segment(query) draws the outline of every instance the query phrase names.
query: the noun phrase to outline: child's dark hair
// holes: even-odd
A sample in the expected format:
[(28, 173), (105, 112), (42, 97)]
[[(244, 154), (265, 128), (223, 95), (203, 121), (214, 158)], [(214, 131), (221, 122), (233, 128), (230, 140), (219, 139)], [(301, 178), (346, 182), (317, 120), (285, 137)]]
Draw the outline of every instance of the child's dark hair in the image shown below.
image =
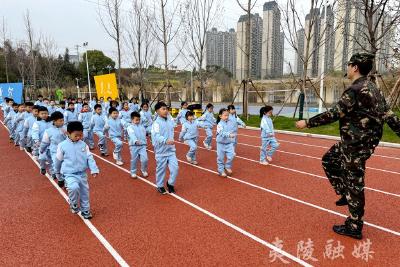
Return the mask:
[(29, 107), (33, 107), (35, 105), (31, 102), (25, 102), (25, 106)]
[(139, 112), (134, 111), (134, 112), (131, 113), (131, 120), (135, 118), (139, 118), (140, 120), (141, 117)]
[(109, 115), (113, 114), (112, 113), (112, 112), (116, 112), (114, 111), (118, 112), (117, 108), (113, 107), (110, 107), (109, 110)]
[(38, 105), (33, 105), (32, 111), (33, 110), (39, 110), (40, 106)]
[(155, 109), (156, 111), (163, 107), (167, 107), (167, 105), (163, 102), (157, 102), (155, 106)]
[(186, 101), (182, 101), (181, 103), (181, 107), (182, 107), (186, 104), (188, 103)]
[(260, 112), (260, 118), (261, 118), (267, 113), (272, 110), (273, 110), (273, 107), (271, 106), (267, 106), (269, 105), (261, 107)]
[(186, 112), (185, 117), (187, 121), (189, 116), (194, 116), (194, 112), (193, 112), (189, 110), (189, 111)]
[(127, 104), (129, 103), (125, 101), (123, 103), (122, 101), (122, 106), (123, 108), (125, 104)]
[(70, 105), (74, 105), (74, 106), (76, 105), (72, 102), (68, 102), (68, 108)]
[(82, 108), (85, 106), (89, 106), (89, 104), (87, 103), (82, 103)]
[(50, 121), (57, 121), (55, 120), (63, 119), (64, 117), (62, 113), (58, 111), (56, 111), (52, 113), (50, 117)]
[[(227, 106), (227, 109), (228, 111), (232, 110), (236, 110), (234, 105), (232, 104), (231, 104)], [(235, 112), (234, 116), (237, 118), (237, 114)]]
[(212, 107), (213, 107), (215, 106), (211, 103), (208, 103), (206, 106), (206, 110)]
[(94, 106), (94, 110), (99, 109), (97, 108), (102, 108), (101, 104), (95, 104)]
[(228, 112), (228, 109), (224, 108), (221, 108), (219, 111), (218, 118), (217, 119), (217, 123), (216, 121), (217, 125), (221, 120), (220, 116), (225, 112)]
[(39, 112), (45, 112), (43, 111), (48, 112), (48, 109), (47, 108), (43, 106), (39, 106), (38, 111)]
[(43, 98), (43, 95), (40, 95), (39, 93), (38, 98)]
[(149, 106), (149, 103), (145, 101), (146, 102), (142, 102), (141, 106), (140, 106), (142, 110), (143, 106), (145, 106), (145, 105)]
[(64, 100), (60, 100), (62, 101), (59, 101), (59, 105), (61, 106), (65, 106), (66, 102)]
[(83, 131), (83, 126), (81, 122), (77, 121), (72, 121), (67, 124), (67, 132), (71, 134), (72, 133), (76, 131), (84, 132)]
[(14, 102), (12, 105), (12, 107), (18, 107), (19, 105), (19, 104)]

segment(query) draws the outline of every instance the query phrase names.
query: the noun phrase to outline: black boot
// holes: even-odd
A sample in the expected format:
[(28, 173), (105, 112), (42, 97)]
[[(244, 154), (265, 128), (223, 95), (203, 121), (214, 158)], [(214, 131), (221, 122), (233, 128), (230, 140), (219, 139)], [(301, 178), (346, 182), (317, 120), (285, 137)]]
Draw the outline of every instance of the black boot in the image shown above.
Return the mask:
[(361, 221), (354, 220), (349, 217), (346, 220), (344, 225), (334, 225), (333, 227), (333, 231), (338, 234), (348, 236), (357, 239), (362, 239), (362, 234), (363, 222)]
[(336, 206), (343, 206), (348, 205), (348, 203), (346, 197), (347, 196), (343, 196), (337, 201), (336, 202)]

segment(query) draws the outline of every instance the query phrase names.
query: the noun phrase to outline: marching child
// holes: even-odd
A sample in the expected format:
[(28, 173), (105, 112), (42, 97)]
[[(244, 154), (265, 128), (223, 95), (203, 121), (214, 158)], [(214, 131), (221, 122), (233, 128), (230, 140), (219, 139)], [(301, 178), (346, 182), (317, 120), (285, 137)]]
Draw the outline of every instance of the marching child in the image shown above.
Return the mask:
[(49, 105), (47, 106), (49, 113), (49, 115), (53, 114), (57, 109), (56, 105), (55, 107), (55, 102), (54, 100), (50, 100)]
[(75, 109), (75, 104), (73, 102), (69, 102), (68, 104), (68, 108), (65, 111), (63, 115), (64, 115), (64, 123), (67, 124), (72, 121), (76, 121), (78, 120), (77, 113)]
[(149, 109), (149, 104), (146, 102), (145, 102), (141, 104), (141, 109), (140, 113), (141, 119), (141, 124), (145, 127), (146, 131), (146, 134), (149, 135), (151, 134), (151, 129), (153, 122), (152, 115)]
[(104, 133), (108, 132), (110, 140), (114, 143), (115, 149), (114, 147), (113, 157), (115, 161), (116, 159), (116, 164), (120, 166), (123, 165), (121, 154), (121, 151), (123, 144), (121, 140), (122, 132), (124, 125), (119, 118), (119, 114), (118, 110), (114, 107), (110, 107), (109, 110), (109, 117), (106, 121), (104, 128)]
[(196, 160), (196, 154), (198, 138), (199, 134), (198, 129), (198, 123), (195, 119), (194, 113), (191, 111), (187, 111), (185, 115), (185, 120), (186, 120), (182, 126), (182, 129), (180, 133), (179, 138), (182, 142), (183, 139), (186, 145), (187, 144), (190, 148), (186, 156), (187, 161), (192, 164), (197, 165), (198, 163)]
[(242, 126), (244, 128), (246, 128), (246, 126), (244, 122), (237, 116), (235, 106), (233, 105), (228, 105), (227, 110), (228, 108), (229, 114), (229, 120), (232, 124), (234, 128), (235, 139), (234, 142), (234, 148), (236, 154), (237, 140), (238, 127), (239, 125)]
[(18, 112), (15, 117), (13, 129), (14, 135), (14, 142), (15, 146), (20, 146), (20, 149), (23, 150), (23, 143), (22, 145), (23, 139), (24, 122), (26, 115), (25, 108), (25, 104), (20, 104), (18, 107)]
[(55, 169), (57, 175), (64, 177), (68, 193), (71, 213), (77, 214), (80, 210), (83, 218), (90, 219), (93, 217), (90, 211), (89, 192), (89, 187), (87, 179), (86, 170), (90, 169), (92, 176), (96, 177), (99, 172), (99, 170), (88, 146), (81, 140), (83, 133), (83, 126), (81, 122), (77, 121), (72, 121), (67, 126), (67, 132), (68, 138), (60, 143), (57, 148)]
[(214, 117), (213, 110), (214, 107), (213, 104), (209, 103), (206, 107), (206, 111), (204, 113), (199, 119), (199, 121), (203, 121), (203, 126), (205, 129), (206, 133), (206, 137), (204, 141), (203, 142), (204, 147), (208, 149), (209, 150), (211, 150), (212, 146), (211, 148), (212, 136), (213, 136), (212, 129), (213, 127), (216, 123), (216, 121)]
[(40, 148), (40, 156), (39, 156), (41, 172), (44, 175), (46, 172), (46, 161), (49, 162), (49, 172), (54, 180), (57, 178), (59, 186), (62, 187), (64, 186), (64, 182), (61, 176), (57, 172), (55, 168), (56, 154), (58, 144), (66, 139), (66, 129), (64, 125), (64, 120), (62, 112), (55, 111), (50, 117), (49, 119), (52, 125), (44, 131), (43, 137), (41, 141)]
[[(224, 108), (219, 111), (219, 116), (217, 120), (217, 132), (216, 136), (217, 148), (217, 160), (218, 172), (220, 176), (225, 177), (232, 174), (232, 162), (235, 155), (233, 145), (235, 137), (234, 128), (230, 122), (229, 124), (229, 113), (227, 109)], [(224, 161), (226, 156), (226, 162)]]
[(25, 105), (25, 114), (21, 122), (20, 122), (21, 124), (19, 130), (19, 142), (20, 150), (22, 150), (26, 149), (26, 140), (27, 142), (26, 136), (25, 121), (32, 116), (33, 106), (34, 108), (33, 102), (26, 102)]
[(94, 114), (92, 115), (91, 122), (91, 129), (94, 134), (97, 135), (98, 139), (98, 146), (100, 150), (102, 156), (108, 156), (108, 152), (107, 145), (106, 137), (104, 134), (104, 128), (107, 118), (103, 115), (102, 108), (101, 104), (96, 104), (94, 107)]
[[(38, 158), (39, 154), (40, 143), (43, 137), (43, 135), (45, 131), (50, 125), (48, 121), (48, 112), (47, 108), (43, 106), (39, 106), (38, 111), (38, 116), (37, 120), (33, 123), (32, 127), (32, 131), (33, 153), (34, 156)], [(43, 158), (43, 154), (42, 159), (42, 160), (46, 160), (48, 158)], [(43, 175), (42, 171), (41, 169), (41, 172)]]
[(260, 126), (261, 130), (261, 135), (262, 143), (260, 155), (260, 163), (263, 165), (267, 165), (272, 161), (272, 157), (279, 146), (279, 144), (275, 138), (274, 129), (273, 123), (271, 117), (273, 113), (273, 108), (270, 106), (265, 106), (260, 109), (260, 117), (262, 118)]
[(32, 112), (30, 116), (28, 115), (25, 120), (24, 123), (24, 141), (25, 147), (27, 152), (32, 153), (33, 142), (32, 139), (32, 129), (33, 125), (37, 120), (38, 116), (38, 112), (39, 106), (35, 105), (32, 108)]
[(132, 122), (127, 128), (129, 139), (129, 143), (131, 158), (131, 178), (137, 178), (136, 169), (137, 171), (137, 162), (140, 158), (141, 166), (141, 170), (143, 177), (148, 177), (147, 167), (148, 165), (148, 158), (146, 149), (147, 147), (146, 130), (140, 121), (142, 116), (137, 112), (131, 112), (131, 118)]
[(3, 107), (3, 116), (4, 116), (3, 120), (5, 121), (6, 118), (9, 112), (13, 109), (12, 106), (14, 102), (13, 99), (9, 98), (5, 98), (5, 105)]
[(181, 109), (178, 114), (176, 118), (177, 123), (180, 123), (182, 126), (186, 121), (186, 116), (185, 116), (188, 111), (187, 106), (188, 108), (188, 103), (186, 101), (182, 101), (184, 102), (181, 102)]
[(83, 141), (88, 145), (90, 150), (94, 150), (94, 143), (93, 132), (91, 128), (91, 126), (92, 112), (90, 112), (90, 108), (88, 103), (84, 103), (83, 102), (81, 111), (78, 116), (78, 121), (82, 122), (83, 128)]
[(119, 114), (120, 118), (124, 123), (125, 126), (124, 131), (124, 139), (127, 140), (128, 136), (126, 128), (128, 127), (131, 122), (131, 115), (132, 111), (129, 109), (129, 105), (127, 102), (123, 102), (122, 105), (122, 109)]
[(134, 97), (136, 98), (131, 98), (129, 105), (131, 111), (134, 112), (134, 111), (138, 112), (139, 110), (138, 98)]
[(18, 110), (18, 104), (13, 102), (11, 105), (11, 108), (8, 113), (6, 119), (5, 117), (4, 123), (7, 127), (9, 131), (10, 142), (13, 142), (15, 137), (14, 134), (14, 130), (13, 132), (14, 126), (15, 118), (17, 114)]
[(164, 187), (164, 177), (165, 179), (167, 164), (169, 169), (170, 175), (167, 185), (169, 193), (176, 193), (174, 188), (178, 171), (178, 163), (176, 155), (176, 149), (174, 143), (174, 128), (175, 124), (173, 120), (168, 117), (169, 113), (168, 108), (166, 104), (162, 102), (158, 102), (155, 106), (155, 109), (158, 115), (152, 126), (151, 134), (151, 138), (155, 153), (156, 165), (156, 177), (157, 191), (161, 194), (166, 194), (166, 191)]

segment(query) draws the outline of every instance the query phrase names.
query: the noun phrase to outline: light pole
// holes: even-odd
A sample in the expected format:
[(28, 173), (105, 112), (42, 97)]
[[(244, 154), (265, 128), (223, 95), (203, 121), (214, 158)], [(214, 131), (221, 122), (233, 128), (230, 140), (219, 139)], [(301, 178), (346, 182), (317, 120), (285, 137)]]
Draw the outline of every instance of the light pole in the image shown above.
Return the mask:
[(78, 98), (82, 97), (81, 96), (80, 93), (79, 80), (81, 79), (77, 78), (76, 77), (76, 81), (77, 87), (76, 85), (78, 92)]
[(87, 45), (88, 47), (88, 42), (83, 43), (83, 46), (86, 47), (86, 54), (85, 52), (86, 57), (86, 61), (87, 73), (88, 84), (89, 92), (89, 97), (91, 102), (92, 100), (91, 86), (90, 79), (89, 69), (88, 58), (88, 52)]

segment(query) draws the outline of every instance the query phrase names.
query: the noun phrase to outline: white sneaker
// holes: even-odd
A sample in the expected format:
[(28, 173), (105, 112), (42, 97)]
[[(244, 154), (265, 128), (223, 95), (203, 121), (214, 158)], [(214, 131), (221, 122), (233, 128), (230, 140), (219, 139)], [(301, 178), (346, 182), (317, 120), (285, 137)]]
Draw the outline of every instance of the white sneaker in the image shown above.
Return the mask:
[(115, 153), (113, 153), (113, 159), (116, 160), (118, 159), (118, 155)]
[(116, 165), (120, 166), (123, 165), (123, 162), (119, 160), (116, 160)]
[(20, 151), (23, 151), (24, 149), (24, 148), (20, 146)]
[(209, 149), (207, 144), (203, 141), (203, 146), (207, 149)]
[(231, 175), (233, 173), (231, 169), (225, 169), (225, 171), (227, 175)]
[(193, 165), (198, 165), (198, 162), (194, 160), (191, 162)]
[(191, 157), (187, 156), (186, 157), (187, 161), (190, 163), (192, 163), (192, 161)]
[(131, 178), (136, 179), (137, 177), (137, 175), (135, 174), (131, 174)]
[(268, 156), (267, 157), (268, 162), (272, 162), (272, 158)]
[(261, 161), (260, 164), (265, 165), (265, 166), (270, 164), (268, 163), (270, 162), (265, 161)]
[(223, 177), (227, 177), (227, 174), (224, 172), (220, 173), (219, 172), (219, 176)]
[(148, 177), (148, 173), (146, 172), (142, 172), (142, 176), (145, 178)]

